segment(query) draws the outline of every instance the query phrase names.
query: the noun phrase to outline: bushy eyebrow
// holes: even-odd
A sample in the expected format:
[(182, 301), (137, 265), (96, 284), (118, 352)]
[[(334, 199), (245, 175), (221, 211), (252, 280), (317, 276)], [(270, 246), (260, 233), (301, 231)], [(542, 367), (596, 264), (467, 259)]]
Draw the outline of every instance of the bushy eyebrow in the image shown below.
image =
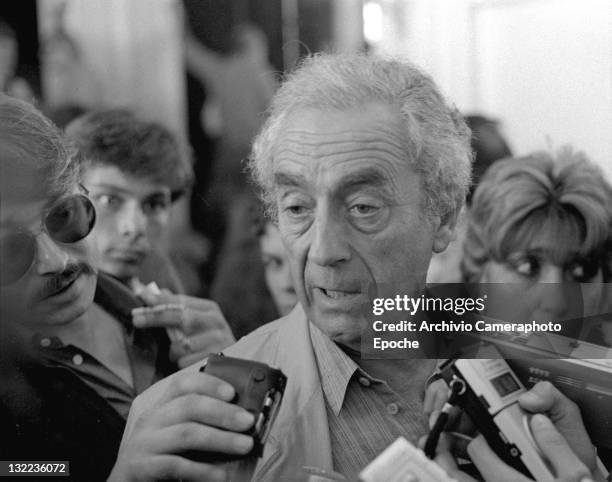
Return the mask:
[(301, 175), (295, 174), (290, 174), (281, 172), (277, 172), (274, 176), (274, 185), (281, 187), (299, 187), (304, 186), (307, 182), (305, 177)]
[(374, 168), (367, 168), (355, 172), (349, 173), (342, 178), (338, 186), (338, 190), (342, 192), (353, 190), (360, 187), (384, 187), (389, 181), (388, 177), (378, 169)]
[[(338, 191), (344, 191), (354, 189), (362, 186), (375, 187), (381, 187), (388, 183), (389, 179), (385, 174), (378, 169), (374, 168), (367, 168), (354, 172), (348, 173), (342, 178), (338, 184)], [(299, 174), (291, 174), (279, 172), (274, 174), (274, 182), (276, 186), (283, 187), (301, 187), (308, 183), (305, 177)]]

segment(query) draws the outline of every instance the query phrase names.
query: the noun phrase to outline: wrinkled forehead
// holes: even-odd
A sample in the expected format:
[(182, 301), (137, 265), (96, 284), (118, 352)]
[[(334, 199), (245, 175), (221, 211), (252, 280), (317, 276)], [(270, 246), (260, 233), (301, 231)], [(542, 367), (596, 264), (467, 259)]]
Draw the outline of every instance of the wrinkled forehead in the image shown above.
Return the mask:
[(273, 165), (274, 183), (276, 187), (302, 180), (331, 182), (333, 184), (347, 182), (347, 178), (353, 177), (352, 183), (364, 183), (379, 184), (384, 181), (395, 182), (403, 169), (411, 167), (402, 120), (392, 107), (382, 104), (375, 103), (367, 105), (360, 109), (328, 110), (313, 108), (304, 108), (296, 110), (285, 119), (273, 152)]

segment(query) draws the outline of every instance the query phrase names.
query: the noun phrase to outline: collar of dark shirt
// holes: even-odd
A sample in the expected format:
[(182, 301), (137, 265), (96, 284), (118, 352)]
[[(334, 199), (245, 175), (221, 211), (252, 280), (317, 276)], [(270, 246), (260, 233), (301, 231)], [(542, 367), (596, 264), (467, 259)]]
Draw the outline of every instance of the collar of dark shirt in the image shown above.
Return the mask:
[[(97, 304), (120, 323), (129, 335), (135, 334), (131, 314), (132, 309), (143, 305), (144, 303), (123, 284), (118, 280), (103, 272), (99, 272), (98, 275), (94, 301)], [(39, 348), (47, 348), (56, 349), (64, 347), (64, 343), (57, 336), (47, 336), (37, 333), (32, 336), (30, 340), (34, 347)], [(135, 337), (134, 343), (139, 344), (139, 337)], [(43, 339), (48, 340), (43, 342)]]

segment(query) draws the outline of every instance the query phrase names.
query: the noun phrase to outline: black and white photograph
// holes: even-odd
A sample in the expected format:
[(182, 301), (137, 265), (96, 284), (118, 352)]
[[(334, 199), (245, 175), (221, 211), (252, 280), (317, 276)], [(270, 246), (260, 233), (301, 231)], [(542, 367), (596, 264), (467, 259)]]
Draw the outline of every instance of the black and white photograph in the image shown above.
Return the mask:
[(612, 481), (612, 6), (611, 0), (7, 0), (0, 3), (0, 480), (48, 480), (126, 482), (603, 482)]

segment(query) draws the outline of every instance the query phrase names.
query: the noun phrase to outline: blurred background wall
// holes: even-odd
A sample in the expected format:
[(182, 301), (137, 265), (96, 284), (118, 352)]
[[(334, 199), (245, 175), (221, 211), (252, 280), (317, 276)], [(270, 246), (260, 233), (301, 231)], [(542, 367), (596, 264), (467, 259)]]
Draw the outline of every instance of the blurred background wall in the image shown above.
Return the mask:
[[(34, 91), (52, 105), (69, 90), (80, 103), (132, 105), (148, 116), (161, 120), (180, 132), (196, 133), (199, 104), (205, 95), (185, 79), (181, 50), (183, 13), (196, 36), (213, 51), (228, 53), (232, 28), (247, 21), (261, 27), (269, 42), (269, 62), (278, 73), (290, 68), (301, 54), (326, 49), (348, 51), (366, 48), (377, 54), (407, 56), (432, 74), (447, 95), (465, 112), (478, 112), (499, 119), (516, 153), (570, 142), (584, 150), (612, 176), (612, 4), (609, 0), (383, 0), (84, 0), (25, 0), (17, 9), (15, 2), (1, 2), (0, 15), (17, 28), (21, 52), (18, 72), (30, 81)], [(64, 70), (61, 83), (43, 62), (49, 41), (57, 36), (58, 26), (75, 44), (72, 67)], [(197, 152), (207, 153), (206, 139), (191, 139)]]
[(479, 112), (500, 120), (515, 153), (519, 154), (538, 149), (554, 148), (569, 142), (585, 152), (603, 167), (608, 177), (612, 179), (612, 2), (607, 0), (442, 0), (367, 0), (364, 5), (365, 32), (373, 51), (382, 54), (406, 56), (430, 72), (446, 93), (463, 112)]

